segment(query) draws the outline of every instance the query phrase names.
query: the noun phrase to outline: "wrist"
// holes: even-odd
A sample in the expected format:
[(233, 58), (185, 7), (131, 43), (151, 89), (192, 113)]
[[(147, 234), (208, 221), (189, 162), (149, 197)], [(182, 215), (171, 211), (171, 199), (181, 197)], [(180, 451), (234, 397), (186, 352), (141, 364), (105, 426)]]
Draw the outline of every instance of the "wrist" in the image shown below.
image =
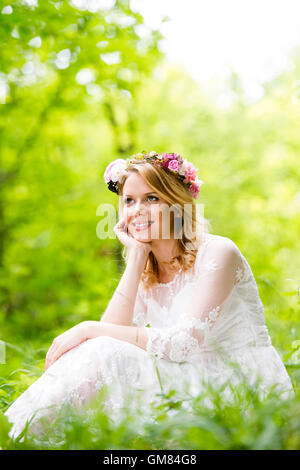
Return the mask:
[(95, 337), (100, 335), (101, 327), (101, 325), (99, 321), (92, 321), (89, 320), (81, 322), (83, 334), (85, 340), (91, 339)]
[(142, 249), (138, 248), (140, 249), (132, 249), (129, 251), (128, 262), (130, 262), (134, 264), (135, 265), (140, 265), (141, 268), (144, 269), (148, 256), (148, 253)]

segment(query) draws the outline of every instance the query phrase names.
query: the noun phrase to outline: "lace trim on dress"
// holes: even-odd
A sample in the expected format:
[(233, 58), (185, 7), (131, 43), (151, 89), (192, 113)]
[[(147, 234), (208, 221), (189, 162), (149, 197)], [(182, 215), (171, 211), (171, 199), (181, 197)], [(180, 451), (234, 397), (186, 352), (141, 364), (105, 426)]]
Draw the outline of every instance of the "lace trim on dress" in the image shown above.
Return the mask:
[(216, 320), (219, 315), (221, 310), (220, 306), (217, 306), (209, 312), (208, 316), (204, 321), (199, 318), (195, 317), (188, 317), (187, 313), (185, 312), (180, 318), (179, 322), (180, 326), (184, 327), (185, 328), (201, 330), (207, 330), (209, 326), (211, 326)]
[[(189, 317), (185, 311), (180, 318), (178, 324), (170, 328), (162, 329), (149, 328), (148, 333), (148, 340), (146, 348), (146, 351), (155, 357), (159, 359), (169, 358), (173, 361), (180, 362), (185, 362), (194, 354), (199, 350), (200, 342), (194, 335), (197, 331), (201, 331), (205, 335), (202, 335), (202, 339), (204, 339), (208, 330), (215, 322), (221, 311), (220, 305), (211, 310), (204, 321), (199, 318), (193, 317)], [(167, 349), (169, 346), (169, 353), (167, 353)]]
[(236, 270), (236, 271), (235, 275), (238, 282), (240, 282), (242, 279), (245, 273), (245, 270), (242, 270), (239, 266)]
[(240, 253), (243, 268), (242, 268), (238, 266), (235, 272), (236, 284), (239, 284), (247, 278), (247, 274), (250, 274), (251, 271), (250, 270), (247, 262), (243, 255)]
[(162, 359), (164, 356), (164, 352), (166, 345), (169, 340), (169, 335), (167, 331), (164, 332), (163, 330), (149, 329), (147, 346), (145, 350), (159, 359)]
[(174, 278), (170, 281), (166, 283), (162, 283), (158, 282), (154, 287), (160, 286), (167, 287), (165, 286), (169, 287), (173, 285), (179, 276), (182, 272), (182, 271), (181, 267), (178, 272), (176, 274)]
[(178, 362), (182, 362), (186, 361), (191, 354), (197, 351), (199, 347), (198, 345), (198, 341), (194, 338), (184, 331), (180, 331), (171, 338), (171, 345), (170, 352), (169, 356), (172, 361)]
[(215, 262), (216, 261), (212, 259), (208, 261), (202, 266), (207, 270), (210, 271), (214, 271), (218, 268), (218, 264)]
[(134, 324), (140, 327), (141, 326), (145, 326), (146, 320), (146, 316), (144, 312), (138, 312), (134, 314), (133, 321)]
[[(247, 281), (246, 277), (251, 271), (241, 252), (233, 246), (232, 242), (211, 236), (206, 239), (202, 246), (207, 246), (209, 241), (217, 241), (207, 250), (198, 250), (196, 261), (197, 265), (194, 274), (188, 282), (192, 284), (197, 283), (197, 288), (194, 293), (195, 297), (194, 304), (188, 313), (181, 312), (178, 322), (173, 326), (166, 328), (157, 328), (150, 326), (148, 330), (148, 341), (146, 350), (158, 358), (172, 359), (176, 357), (179, 362), (189, 360), (199, 348), (204, 346), (209, 338), (210, 329), (216, 322), (220, 314), (225, 301), (232, 294), (234, 286), (239, 285), (243, 280)], [(175, 297), (174, 285), (181, 273), (177, 273), (174, 279), (167, 284), (158, 284), (168, 288), (167, 293), (171, 301)], [(180, 277), (180, 281), (184, 281), (188, 276)], [(191, 274), (189, 270), (185, 275)]]
[[(248, 274), (248, 266), (244, 259), (242, 255), (241, 256), (241, 260), (243, 265), (242, 269), (239, 265), (236, 269), (235, 274), (236, 284), (242, 282), (246, 277), (247, 272)], [(220, 267), (212, 257), (211, 259), (207, 261), (201, 266), (208, 271), (215, 271)]]
[[(160, 359), (170, 358), (171, 361), (180, 362), (186, 361), (189, 355), (197, 350), (198, 350), (198, 341), (187, 333), (186, 331), (173, 328), (173, 332), (166, 328), (165, 331), (153, 329), (149, 329), (147, 348), (147, 351), (153, 356)], [(166, 349), (168, 345), (170, 347), (170, 351), (168, 355), (166, 355)]]

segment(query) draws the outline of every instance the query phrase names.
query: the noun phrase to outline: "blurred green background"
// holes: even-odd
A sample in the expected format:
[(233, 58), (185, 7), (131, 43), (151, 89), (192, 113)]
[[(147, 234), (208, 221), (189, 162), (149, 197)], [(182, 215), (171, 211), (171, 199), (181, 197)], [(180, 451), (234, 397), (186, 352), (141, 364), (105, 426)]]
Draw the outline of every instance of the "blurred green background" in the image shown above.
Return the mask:
[(274, 345), (280, 354), (296, 384), (299, 358), (295, 341), (299, 340), (300, 258), (299, 254), (300, 218), (300, 86), (297, 81), (300, 73), (300, 48), (295, 47), (290, 58), (294, 67), (264, 84), (265, 95), (255, 103), (247, 103), (240, 78), (233, 70), (225, 86), (234, 98), (232, 105), (225, 109), (218, 107), (213, 96), (208, 96), (186, 71), (168, 61), (160, 47), (162, 36), (159, 30), (148, 29), (148, 34), (139, 35), (138, 26), (143, 24), (143, 17), (130, 9), (129, 1), (117, 0), (111, 8), (95, 12), (73, 7), (69, 1), (43, 1), (38, 2), (5, 1), (1, 3), (0, 26), (0, 103), (0, 339), (6, 342), (6, 364), (0, 364), (0, 375), (6, 384), (14, 370), (15, 386), (1, 386), (0, 393), (3, 409), (43, 371), (45, 355), (54, 337), (83, 320), (99, 320), (120, 279), (124, 267), (118, 239), (99, 240), (95, 229), (100, 219), (95, 212), (101, 203), (117, 204), (117, 196), (107, 190), (102, 174), (112, 159), (124, 158), (142, 150), (176, 152), (194, 163), (203, 184), (198, 202), (204, 203), (204, 216), (211, 221), (213, 233), (229, 237), (237, 244), (252, 268), (265, 309), (266, 321)]

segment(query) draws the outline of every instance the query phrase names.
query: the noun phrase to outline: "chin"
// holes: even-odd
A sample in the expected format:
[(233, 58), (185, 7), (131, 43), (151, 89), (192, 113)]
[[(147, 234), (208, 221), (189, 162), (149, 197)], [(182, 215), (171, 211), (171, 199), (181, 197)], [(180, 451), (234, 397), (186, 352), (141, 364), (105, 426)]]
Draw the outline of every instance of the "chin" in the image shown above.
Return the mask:
[(138, 235), (134, 235), (135, 240), (139, 241), (140, 242), (150, 242), (153, 240), (149, 237), (144, 236), (140, 236), (138, 233)]

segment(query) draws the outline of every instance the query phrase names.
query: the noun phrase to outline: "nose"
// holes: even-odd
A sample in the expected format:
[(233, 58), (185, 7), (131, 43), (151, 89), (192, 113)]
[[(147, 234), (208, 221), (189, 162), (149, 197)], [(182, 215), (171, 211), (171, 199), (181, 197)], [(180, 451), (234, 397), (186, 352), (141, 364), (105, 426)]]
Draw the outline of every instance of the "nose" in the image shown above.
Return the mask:
[(132, 208), (132, 215), (133, 217), (137, 217), (139, 215), (144, 214), (146, 213), (146, 209), (145, 207), (140, 200), (137, 200), (133, 207)]
[(133, 209), (133, 211), (135, 215), (141, 212), (142, 206), (141, 201), (138, 200), (134, 206)]

